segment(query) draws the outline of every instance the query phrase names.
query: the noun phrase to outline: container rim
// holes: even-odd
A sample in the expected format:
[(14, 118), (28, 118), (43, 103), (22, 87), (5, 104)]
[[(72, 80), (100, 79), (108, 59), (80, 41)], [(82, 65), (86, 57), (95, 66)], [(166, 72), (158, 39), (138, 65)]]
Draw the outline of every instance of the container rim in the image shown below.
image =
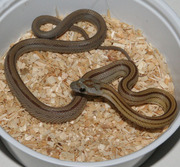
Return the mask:
[[(39, 159), (43, 161), (57, 165), (61, 165), (73, 167), (85, 167), (83, 166), (92, 167), (98, 167), (103, 166), (105, 167), (111, 165), (115, 165), (120, 163), (124, 163), (131, 160), (135, 159), (146, 154), (150, 152), (156, 148), (169, 138), (179, 127), (180, 125), (180, 116), (178, 116), (165, 133), (160, 136), (160, 137), (150, 144), (142, 149), (133, 153), (116, 159), (104, 161), (96, 162), (79, 162), (65, 161), (57, 159), (44, 155), (33, 150), (27, 147), (20, 143), (8, 134), (4, 129), (0, 127), (0, 137), (1, 137), (5, 140), (10, 143), (15, 147), (22, 151), (31, 156)], [(135, 0), (136, 2), (146, 6), (151, 9), (156, 11), (159, 15), (165, 19), (167, 23), (171, 26), (173, 32), (177, 37), (180, 46), (180, 19), (176, 14), (163, 0), (156, 1), (146, 0), (148, 1), (140, 0)], [(10, 3), (7, 6), (4, 10), (0, 11), (0, 18), (4, 18), (7, 14), (15, 8), (28, 0), (9, 0)]]

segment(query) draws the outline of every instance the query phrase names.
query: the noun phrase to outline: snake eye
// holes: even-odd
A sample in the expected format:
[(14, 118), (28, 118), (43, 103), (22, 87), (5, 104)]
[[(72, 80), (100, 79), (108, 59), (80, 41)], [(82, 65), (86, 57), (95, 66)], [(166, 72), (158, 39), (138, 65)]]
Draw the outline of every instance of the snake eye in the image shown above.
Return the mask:
[(87, 90), (84, 88), (80, 88), (79, 91), (81, 92), (85, 92)]

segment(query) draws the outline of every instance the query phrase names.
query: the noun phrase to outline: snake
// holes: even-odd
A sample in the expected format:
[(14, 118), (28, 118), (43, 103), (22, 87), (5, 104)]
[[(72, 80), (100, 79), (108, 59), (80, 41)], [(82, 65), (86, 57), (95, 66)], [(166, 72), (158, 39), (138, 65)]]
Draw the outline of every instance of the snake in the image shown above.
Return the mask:
[[(131, 90), (137, 82), (138, 76), (138, 70), (136, 66), (133, 61), (129, 60), (120, 60), (109, 64), (97, 69), (91, 71), (87, 73), (83, 77), (78, 80), (71, 83), (70, 87), (74, 92), (90, 96), (100, 96), (105, 98), (111, 102), (124, 117), (133, 123), (141, 127), (148, 129), (155, 129), (164, 127), (172, 122), (176, 118), (177, 112), (177, 103), (173, 95), (166, 91), (161, 89), (155, 88), (149, 88), (143, 91), (135, 92)], [(144, 104), (154, 104), (158, 105), (163, 108), (164, 113), (159, 116), (147, 116), (138, 112), (134, 110), (131, 106), (135, 105), (136, 106)], [(119, 78), (123, 77), (118, 86), (118, 92), (111, 86), (107, 83), (111, 83), (114, 80)]]
[[(55, 107), (49, 106), (43, 103), (35, 97), (32, 93), (26, 86), (22, 80), (18, 72), (16, 64), (20, 57), (25, 53), (36, 51), (47, 51), (59, 53), (64, 53), (68, 54), (75, 53), (85, 52), (89, 51), (93, 49), (112, 50), (120, 51), (125, 55), (128, 60), (130, 60), (128, 53), (123, 49), (119, 47), (113, 46), (102, 46), (107, 34), (107, 27), (105, 21), (101, 15), (95, 11), (88, 9), (80, 9), (73, 12), (68, 15), (62, 20), (56, 18), (56, 17), (45, 15), (39, 16), (35, 18), (32, 24), (32, 31), (37, 38), (26, 39), (19, 42), (15, 44), (11, 47), (7, 53), (4, 64), (4, 72), (6, 77), (7, 83), (11, 91), (26, 110), (29, 114), (43, 122), (52, 123), (61, 123), (65, 122), (70, 121), (78, 117), (82, 112), (88, 99), (84, 97), (77, 95), (76, 94), (70, 103), (62, 107)], [(84, 38), (84, 40), (74, 41), (57, 40), (58, 37), (60, 37), (68, 31), (75, 31), (81, 34)], [(75, 25), (77, 23), (81, 21), (86, 21), (92, 24), (96, 28), (96, 32), (94, 36), (90, 37), (88, 35), (83, 29)], [(55, 28), (49, 31), (42, 31), (41, 26), (48, 23), (55, 25)]]

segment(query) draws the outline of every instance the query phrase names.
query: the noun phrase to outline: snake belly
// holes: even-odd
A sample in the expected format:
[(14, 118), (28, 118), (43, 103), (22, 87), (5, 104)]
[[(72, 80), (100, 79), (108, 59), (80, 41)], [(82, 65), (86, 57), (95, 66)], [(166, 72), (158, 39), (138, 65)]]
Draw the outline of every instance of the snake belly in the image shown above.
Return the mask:
[[(126, 51), (118, 47), (112, 46), (100, 46), (106, 37), (106, 33), (107, 29), (106, 24), (102, 16), (96, 12), (92, 10), (86, 9), (81, 9), (73, 12), (61, 21), (55, 17), (49, 16), (40, 16), (35, 19), (32, 24), (32, 31), (38, 38), (29, 39), (21, 41), (16, 44), (9, 50), (5, 59), (4, 68), (6, 79), (10, 89), (17, 98), (22, 105), (33, 116), (43, 122), (56, 123), (61, 123), (72, 120), (76, 118), (80, 115), (83, 110), (87, 100), (83, 97), (76, 95), (71, 102), (67, 105), (63, 107), (53, 107), (46, 105), (38, 100), (29, 90), (25, 85), (18, 73), (17, 69), (16, 64), (19, 58), (25, 53), (33, 51), (48, 51), (60, 53), (76, 53), (88, 51), (99, 48), (100, 49), (114, 50), (121, 51), (129, 60), (130, 58)], [(81, 41), (70, 41), (54, 40), (62, 35), (68, 30), (80, 32), (85, 39)], [(74, 25), (76, 23), (80, 21), (85, 21), (89, 22), (95, 26), (97, 30), (96, 34), (90, 39), (84, 30)], [(51, 23), (56, 25), (55, 28), (47, 32), (40, 30), (40, 26), (47, 23)]]

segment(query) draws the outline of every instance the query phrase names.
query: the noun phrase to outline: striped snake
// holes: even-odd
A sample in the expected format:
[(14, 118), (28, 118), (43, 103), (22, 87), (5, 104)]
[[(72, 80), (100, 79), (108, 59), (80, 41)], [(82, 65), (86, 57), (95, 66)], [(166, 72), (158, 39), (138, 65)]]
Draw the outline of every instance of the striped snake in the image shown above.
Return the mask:
[[(120, 111), (125, 116), (138, 125), (148, 128), (158, 128), (167, 125), (175, 118), (176, 113), (176, 102), (172, 95), (162, 90), (154, 89), (136, 93), (131, 91), (131, 89), (137, 81), (137, 68), (131, 60), (126, 51), (118, 47), (112, 46), (101, 46), (106, 36), (107, 27), (105, 22), (101, 15), (94, 11), (87, 9), (82, 9), (73, 12), (61, 21), (61, 20), (51, 16), (39, 16), (33, 21), (32, 28), (33, 33), (39, 38), (28, 39), (21, 41), (14, 45), (8, 52), (5, 60), (4, 69), (7, 82), (11, 90), (20, 102), (27, 110), (31, 115), (44, 122), (56, 123), (60, 123), (72, 120), (78, 117), (82, 112), (87, 101), (85, 97), (77, 94), (70, 103), (63, 107), (51, 107), (39, 101), (29, 90), (25, 85), (18, 73), (16, 65), (19, 58), (25, 53), (33, 51), (48, 51), (60, 53), (66, 53), (68, 54), (89, 51), (93, 49), (112, 50), (116, 50), (122, 52), (128, 60), (120, 61), (89, 72), (83, 76), (80, 80), (71, 84), (72, 90), (87, 94), (89, 89), (93, 85), (95, 89), (102, 87), (101, 88), (101, 96), (108, 98)], [(166, 113), (158, 118), (142, 116), (131, 109), (130, 105), (140, 105), (145, 103), (153, 103), (162, 106)], [(80, 21), (85, 21), (89, 22), (95, 26), (97, 30), (96, 34), (90, 39), (84, 30), (74, 25), (74, 24)], [(56, 40), (56, 38), (60, 37), (69, 30), (79, 32), (84, 38), (84, 40), (78, 41), (70, 41)], [(119, 91), (122, 95), (122, 97), (113, 89), (106, 84), (113, 80), (123, 76), (123, 81), (119, 85)], [(47, 23), (51, 23), (57, 26), (55, 28), (47, 32), (40, 30), (40, 26)], [(89, 86), (84, 92), (83, 88), (76, 89), (79, 83)], [(123, 65), (114, 65), (118, 63)], [(116, 71), (115, 74), (112, 69)], [(86, 83), (92, 83), (87, 85)], [(121, 100), (123, 96), (124, 100)], [(134, 74), (132, 78), (132, 73)]]

